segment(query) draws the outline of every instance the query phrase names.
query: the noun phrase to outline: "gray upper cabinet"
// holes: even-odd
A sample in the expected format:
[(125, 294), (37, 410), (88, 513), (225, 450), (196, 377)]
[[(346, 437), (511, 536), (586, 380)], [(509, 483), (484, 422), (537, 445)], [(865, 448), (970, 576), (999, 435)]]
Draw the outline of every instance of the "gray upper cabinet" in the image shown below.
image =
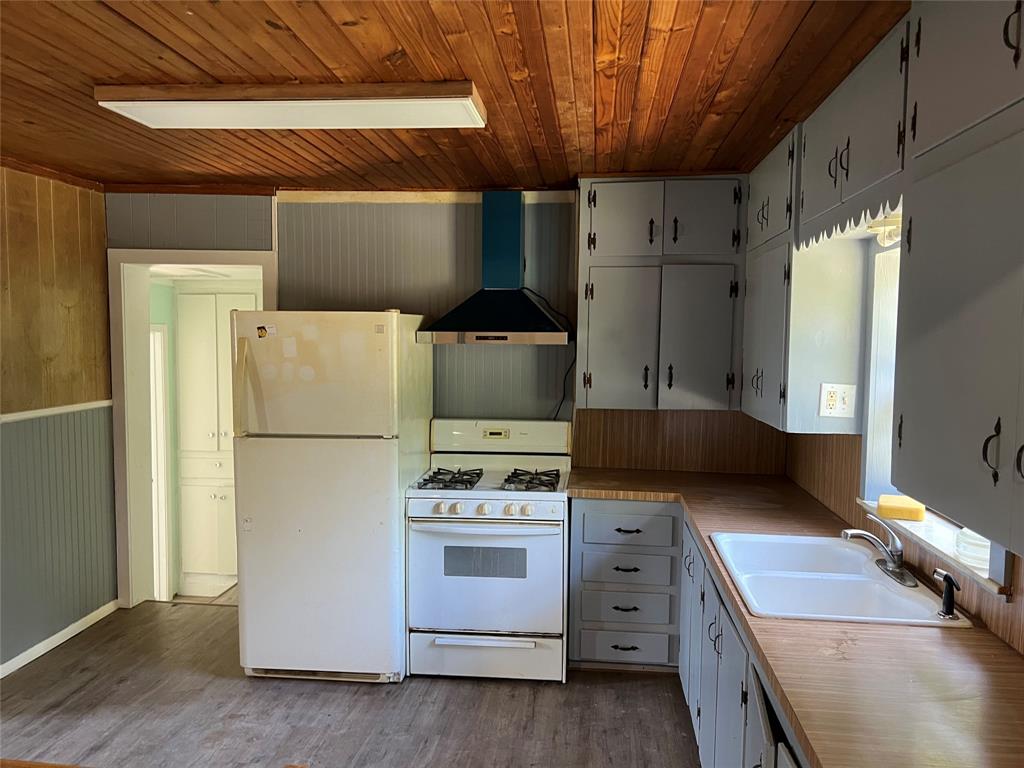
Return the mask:
[(660, 181), (619, 181), (595, 182), (590, 189), (587, 202), (591, 217), (590, 238), (587, 246), (593, 256), (611, 257), (624, 256), (662, 256), (662, 244), (665, 183)]
[(907, 23), (901, 22), (882, 40), (804, 124), (802, 143), (801, 196), (801, 216), (804, 221), (810, 220), (901, 170), (903, 166), (903, 150), (905, 94), (907, 67), (904, 57), (907, 35)]
[(1018, 0), (1001, 0), (997, 2), (914, 2), (911, 16), (911, 69), (908, 104), (909, 134), (906, 142), (914, 155), (919, 155), (1024, 97), (1024, 62), (1021, 58), (1022, 10)]
[(657, 407), (659, 334), (660, 315), (659, 308), (661, 267), (592, 267), (589, 271), (589, 289), (591, 297), (587, 303), (589, 332), (587, 342), (587, 368), (583, 375), (586, 395), (586, 407), (616, 409), (652, 409)]
[(739, 215), (741, 196), (740, 180), (724, 179), (680, 179), (665, 181), (664, 253), (671, 255), (735, 254), (740, 246)]
[(792, 196), (793, 172), (798, 129), (794, 128), (751, 173), (749, 179), (749, 194), (747, 212), (747, 248), (755, 248), (768, 240), (789, 230), (792, 223)]
[(1024, 316), (1024, 240), (1019, 217), (1024, 208), (1024, 130), (914, 183), (904, 204), (904, 232), (899, 291), (894, 419), (893, 482), (899, 489), (1000, 544), (1024, 553), (1024, 516), (1017, 476), (1024, 468), (1016, 466), (1024, 439), (1021, 430)]
[(662, 268), (658, 408), (663, 409), (695, 409), (704, 410), (727, 409), (731, 406), (733, 308), (738, 292), (738, 284), (734, 282), (734, 267), (730, 265), (670, 265)]
[(780, 430), (784, 428), (782, 388), (784, 384), (788, 309), (788, 281), (791, 245), (783, 243), (760, 252), (748, 254), (747, 266), (744, 329), (742, 408), (747, 414)]

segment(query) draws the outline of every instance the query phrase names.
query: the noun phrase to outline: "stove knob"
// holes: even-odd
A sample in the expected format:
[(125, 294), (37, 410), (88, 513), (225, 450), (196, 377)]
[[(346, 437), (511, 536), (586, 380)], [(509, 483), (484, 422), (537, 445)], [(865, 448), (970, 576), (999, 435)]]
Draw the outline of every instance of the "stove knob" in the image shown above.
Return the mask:
[(516, 512), (515, 505), (511, 503), (509, 503), (504, 506), (504, 515), (509, 516), (515, 515)]
[(460, 501), (455, 503), (451, 504), (448, 511), (450, 515), (456, 516), (461, 514), (463, 509), (463, 505)]
[(436, 515), (440, 515), (444, 513), (445, 506), (443, 502), (438, 502), (433, 505), (432, 512)]
[(532, 516), (533, 508), (532, 504), (525, 504), (520, 508), (521, 515), (526, 516)]
[(477, 510), (476, 509), (478, 515), (485, 516), (490, 514), (490, 505), (487, 503), (482, 503), (478, 505)]

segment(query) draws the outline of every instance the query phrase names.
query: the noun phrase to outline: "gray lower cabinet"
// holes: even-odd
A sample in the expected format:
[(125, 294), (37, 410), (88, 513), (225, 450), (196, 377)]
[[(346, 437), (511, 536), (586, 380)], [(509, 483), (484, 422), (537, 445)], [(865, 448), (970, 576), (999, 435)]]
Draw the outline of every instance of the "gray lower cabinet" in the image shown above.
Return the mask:
[(681, 573), (682, 510), (678, 503), (605, 501), (574, 499), (571, 504), (570, 527), (570, 630), (569, 657), (571, 661), (670, 666), (677, 664), (679, 646), (679, 594)]

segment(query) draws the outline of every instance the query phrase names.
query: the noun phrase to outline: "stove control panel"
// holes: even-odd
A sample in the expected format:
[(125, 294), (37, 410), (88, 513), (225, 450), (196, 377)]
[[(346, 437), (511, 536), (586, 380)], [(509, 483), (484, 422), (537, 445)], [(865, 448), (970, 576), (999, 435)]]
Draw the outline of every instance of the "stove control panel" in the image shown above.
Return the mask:
[(567, 503), (563, 500), (551, 501), (513, 501), (505, 499), (456, 501), (419, 498), (409, 498), (407, 502), (407, 516), (412, 517), (447, 517), (504, 520), (514, 519), (565, 520)]

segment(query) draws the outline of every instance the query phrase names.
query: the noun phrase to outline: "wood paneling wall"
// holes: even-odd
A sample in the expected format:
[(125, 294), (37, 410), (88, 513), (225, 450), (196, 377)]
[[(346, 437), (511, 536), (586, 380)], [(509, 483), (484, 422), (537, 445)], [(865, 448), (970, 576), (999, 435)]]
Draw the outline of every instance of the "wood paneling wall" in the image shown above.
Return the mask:
[[(855, 501), (860, 494), (861, 436), (833, 435), (791, 435), (786, 436), (786, 474), (850, 525), (881, 533), (866, 517), (866, 513)], [(964, 573), (955, 563), (941, 559), (904, 537), (905, 557), (912, 564), (928, 575), (938, 566), (955, 573), (963, 589), (958, 595), (958, 603), (986, 624), (990, 630), (1020, 653), (1024, 653), (1024, 600), (1017, 596), (1008, 604), (1004, 597), (986, 591)], [(1019, 557), (1015, 559), (1013, 581), (1015, 590), (1020, 591), (1024, 585), (1024, 565)]]
[(100, 192), (4, 167), (0, 169), (0, 309), (2, 329), (0, 412), (9, 413), (107, 399), (111, 398), (104, 198)]
[(575, 467), (694, 471), (758, 474), (784, 474), (786, 442), (783, 434), (739, 411), (644, 411), (582, 409), (575, 411), (572, 460)]

